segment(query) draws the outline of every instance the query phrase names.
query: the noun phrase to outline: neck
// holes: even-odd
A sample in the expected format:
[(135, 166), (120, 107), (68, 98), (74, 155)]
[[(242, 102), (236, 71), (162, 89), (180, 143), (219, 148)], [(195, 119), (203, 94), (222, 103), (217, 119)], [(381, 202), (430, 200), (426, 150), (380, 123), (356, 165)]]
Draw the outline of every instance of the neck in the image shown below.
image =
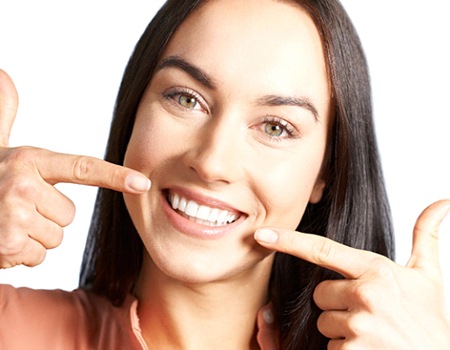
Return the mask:
[(142, 333), (149, 349), (258, 349), (255, 330), (257, 312), (268, 300), (267, 294), (272, 258), (267, 258), (258, 264), (262, 265), (235, 277), (226, 280), (204, 283), (188, 283), (173, 279), (161, 272), (152, 262), (150, 258), (146, 257), (140, 278), (137, 287), (137, 296), (140, 300), (138, 311)]

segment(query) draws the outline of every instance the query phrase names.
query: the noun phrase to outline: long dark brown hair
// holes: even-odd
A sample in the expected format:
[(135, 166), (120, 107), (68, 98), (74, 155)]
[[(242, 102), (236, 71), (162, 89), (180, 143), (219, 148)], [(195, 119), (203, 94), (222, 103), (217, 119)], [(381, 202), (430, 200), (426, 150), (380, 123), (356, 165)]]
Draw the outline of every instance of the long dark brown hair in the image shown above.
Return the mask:
[[(316, 204), (308, 206), (297, 230), (319, 234), (353, 247), (373, 251), (393, 258), (393, 237), (390, 215), (373, 127), (371, 94), (367, 65), (359, 39), (353, 26), (341, 4), (336, 0), (291, 0), (305, 9), (314, 22), (321, 36), (333, 95), (334, 113), (330, 127), (324, 170), (327, 185), (322, 200)], [(142, 264), (143, 244), (128, 214), (122, 194), (106, 189), (99, 189), (80, 273), (80, 287), (109, 298), (114, 305), (122, 304), (127, 294), (132, 292)], [(117, 98), (105, 159), (116, 164), (122, 164), (133, 126), (138, 105), (144, 92), (152, 77), (157, 63), (169, 40), (184, 19), (207, 0), (168, 0), (154, 18), (138, 42), (126, 68)], [(337, 274), (288, 255), (276, 253), (270, 285), (270, 296), (275, 308), (280, 331), (281, 349), (326, 349), (327, 339), (318, 332), (316, 322), (320, 312), (312, 300), (313, 289), (323, 280), (341, 278)]]

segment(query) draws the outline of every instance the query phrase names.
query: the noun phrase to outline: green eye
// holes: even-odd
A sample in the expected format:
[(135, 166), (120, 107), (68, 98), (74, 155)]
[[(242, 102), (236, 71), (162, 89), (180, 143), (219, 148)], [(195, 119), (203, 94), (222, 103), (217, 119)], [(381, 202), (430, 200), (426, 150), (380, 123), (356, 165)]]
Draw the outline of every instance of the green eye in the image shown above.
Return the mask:
[(265, 127), (265, 132), (270, 136), (274, 137), (278, 137), (282, 135), (284, 130), (283, 125), (282, 127), (279, 123), (267, 121)]
[(196, 98), (188, 95), (185, 95), (181, 94), (178, 100), (179, 104), (185, 108), (192, 109), (194, 109), (197, 105), (198, 103)]

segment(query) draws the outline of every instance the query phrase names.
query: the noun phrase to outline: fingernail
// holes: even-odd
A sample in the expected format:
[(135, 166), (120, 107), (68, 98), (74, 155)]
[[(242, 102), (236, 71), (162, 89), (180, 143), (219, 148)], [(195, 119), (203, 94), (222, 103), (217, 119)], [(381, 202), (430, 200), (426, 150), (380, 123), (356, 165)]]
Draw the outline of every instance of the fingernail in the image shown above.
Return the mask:
[(447, 204), (447, 209), (446, 214), (447, 216), (450, 212), (450, 199), (447, 199), (445, 200)]
[(265, 309), (262, 314), (263, 316), (264, 321), (268, 324), (273, 324), (274, 320), (274, 317), (271, 309)]
[(278, 238), (278, 234), (274, 231), (269, 229), (260, 229), (256, 231), (255, 235), (255, 239), (260, 242), (267, 243), (272, 243), (276, 242)]
[(138, 192), (145, 192), (149, 190), (151, 185), (151, 184), (150, 180), (142, 176), (137, 175), (133, 174), (131, 174), (127, 176), (126, 181), (126, 185), (131, 189)]

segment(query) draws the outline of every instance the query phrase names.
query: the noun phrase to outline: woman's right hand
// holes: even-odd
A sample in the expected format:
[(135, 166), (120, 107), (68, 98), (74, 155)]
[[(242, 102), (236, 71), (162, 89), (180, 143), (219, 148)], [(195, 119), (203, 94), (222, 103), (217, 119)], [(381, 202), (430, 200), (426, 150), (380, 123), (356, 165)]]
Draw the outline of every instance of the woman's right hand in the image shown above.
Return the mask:
[(39, 265), (44, 259), (47, 249), (55, 248), (61, 243), (63, 236), (63, 228), (71, 223), (74, 217), (75, 209), (73, 202), (54, 187), (56, 183), (63, 182), (103, 187), (122, 192), (137, 194), (146, 192), (150, 187), (150, 181), (142, 173), (92, 157), (62, 154), (31, 147), (8, 148), (10, 130), (14, 122), (18, 104), (17, 92), (11, 79), (4, 71), (0, 70), (0, 268), (7, 268), (22, 264), (29, 266)]

